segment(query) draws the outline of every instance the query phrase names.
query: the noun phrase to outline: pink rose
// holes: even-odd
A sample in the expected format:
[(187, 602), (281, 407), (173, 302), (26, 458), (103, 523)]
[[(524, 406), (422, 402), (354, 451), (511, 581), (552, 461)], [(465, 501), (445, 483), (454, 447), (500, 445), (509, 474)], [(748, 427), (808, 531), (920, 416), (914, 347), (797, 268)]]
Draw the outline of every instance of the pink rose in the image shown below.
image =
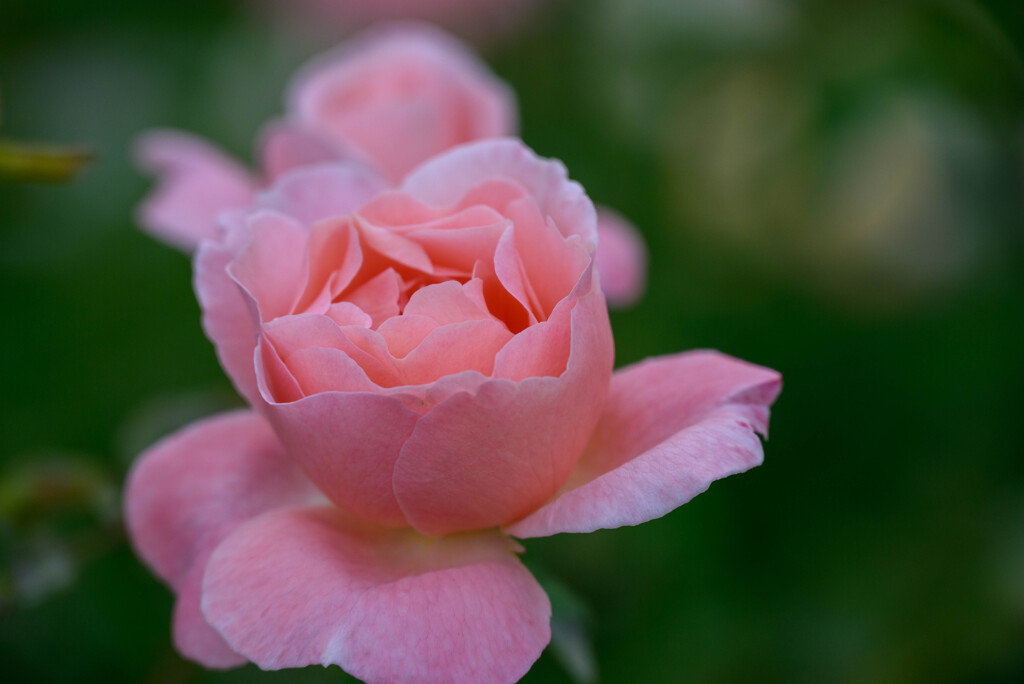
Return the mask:
[[(147, 134), (139, 144), (140, 164), (160, 176), (159, 186), (142, 204), (139, 220), (154, 236), (190, 252), (203, 239), (217, 236), (217, 217), (223, 210), (248, 205), (259, 190), (294, 168), (335, 160), (359, 160), (397, 185), (412, 168), (456, 145), (477, 140), (515, 135), (517, 118), (513, 93), (462, 44), (438, 30), (424, 26), (401, 24), (370, 31), (341, 49), (314, 60), (298, 74), (290, 87), (285, 120), (270, 123), (259, 138), (257, 155), (261, 162), (261, 172), (253, 174), (212, 146), (188, 134), (166, 131)], [(605, 280), (616, 286), (609, 293), (614, 304), (634, 301), (642, 290), (645, 277), (642, 240), (625, 220), (619, 220), (600, 264)], [(597, 229), (603, 235), (605, 221)]]
[(196, 284), (205, 326), (225, 369), (254, 408), (208, 419), (167, 438), (142, 456), (128, 479), (125, 516), (139, 555), (177, 592), (174, 636), (180, 652), (211, 667), (229, 667), (249, 660), (266, 669), (335, 664), (369, 682), (512, 681), (524, 675), (549, 640), (550, 602), (516, 555), (521, 549), (514, 539), (632, 525), (664, 515), (723, 477), (760, 464), (769, 407), (782, 385), (778, 373), (712, 352), (694, 352), (647, 361), (612, 374), (612, 335), (594, 264), (596, 212), (580, 186), (568, 180), (562, 164), (537, 158), (517, 140), (476, 142), (447, 152), (411, 172), (398, 188), (354, 162), (312, 166), (286, 174), (249, 206), (224, 214), (220, 236), (202, 242), (195, 259)]

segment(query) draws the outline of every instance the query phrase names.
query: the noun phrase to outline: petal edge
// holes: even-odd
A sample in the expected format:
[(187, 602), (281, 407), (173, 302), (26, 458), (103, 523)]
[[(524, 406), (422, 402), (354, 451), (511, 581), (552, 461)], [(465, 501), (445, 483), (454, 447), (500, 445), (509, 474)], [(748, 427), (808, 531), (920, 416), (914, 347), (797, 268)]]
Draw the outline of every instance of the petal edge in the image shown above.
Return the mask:
[[(663, 516), (707, 489), (713, 481), (761, 464), (764, 452), (755, 432), (766, 433), (769, 407), (781, 389), (781, 376), (774, 371), (740, 361), (715, 352), (692, 352), (650, 360), (618, 371), (613, 378), (606, 408), (590, 444), (567, 486), (552, 501), (525, 518), (504, 528), (504, 532), (523, 539), (567, 532), (585, 532), (636, 524)], [(689, 377), (691, 385), (680, 387), (679, 380)]]
[(495, 531), (430, 541), (408, 530), (388, 530), (346, 517), (338, 509), (311, 507), (270, 513), (241, 527), (217, 549), (210, 561), (203, 584), (203, 613), (235, 649), (264, 669), (336, 664), (366, 682), (515, 681), (528, 670), (550, 638), (550, 603), (537, 582), (513, 554), (515, 543)]

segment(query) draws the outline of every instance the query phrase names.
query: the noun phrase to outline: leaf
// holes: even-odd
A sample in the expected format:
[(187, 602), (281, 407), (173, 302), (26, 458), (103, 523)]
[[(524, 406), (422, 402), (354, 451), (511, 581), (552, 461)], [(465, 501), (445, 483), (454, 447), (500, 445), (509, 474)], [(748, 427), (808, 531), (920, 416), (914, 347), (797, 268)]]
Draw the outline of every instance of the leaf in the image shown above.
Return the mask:
[(34, 143), (25, 143), (6, 140), (0, 140), (0, 181), (60, 183), (71, 181), (95, 156), (92, 150), (84, 147), (65, 147)]
[(553, 654), (576, 684), (593, 684), (598, 681), (597, 663), (587, 629), (592, 620), (592, 612), (582, 598), (573, 592), (569, 587), (533, 562), (527, 564), (549, 596), (552, 606), (551, 632), (552, 636), (550, 647)]

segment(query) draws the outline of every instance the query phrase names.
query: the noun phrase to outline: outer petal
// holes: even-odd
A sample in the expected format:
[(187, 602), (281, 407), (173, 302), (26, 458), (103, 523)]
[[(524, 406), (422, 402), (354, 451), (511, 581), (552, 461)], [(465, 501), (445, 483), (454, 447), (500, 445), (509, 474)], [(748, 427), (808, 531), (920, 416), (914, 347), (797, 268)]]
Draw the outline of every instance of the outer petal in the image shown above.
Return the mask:
[(524, 519), (505, 528), (508, 533), (523, 539), (565, 532), (585, 532), (641, 523), (664, 515), (707, 489), (711, 482), (760, 464), (764, 455), (755, 431), (766, 434), (769, 408), (782, 387), (779, 373), (714, 352), (700, 351), (649, 360), (615, 373), (604, 412), (583, 458), (562, 493), (550, 503)]
[(273, 181), (287, 172), (306, 166), (323, 164), (351, 157), (352, 154), (325, 140), (314, 132), (292, 123), (280, 121), (275, 121), (267, 125), (261, 133), (257, 146), (257, 152), (264, 173), (268, 181)]
[(156, 237), (187, 252), (193, 251), (201, 240), (217, 236), (217, 217), (221, 211), (246, 205), (253, 199), (257, 184), (245, 169), (205, 141), (187, 134), (169, 131), (156, 131), (143, 135), (138, 142), (136, 152), (138, 163), (142, 168), (158, 177), (158, 185), (141, 204), (138, 213), (140, 223)]
[(202, 326), (207, 336), (214, 345), (221, 365), (241, 395), (253, 406), (261, 403), (252, 359), (257, 336), (257, 322), (248, 298), (227, 271), (229, 264), (248, 242), (250, 236), (244, 214), (240, 211), (224, 216), (225, 230), (220, 241), (203, 240), (194, 258), (194, 287), (202, 312)]
[(232, 649), (215, 629), (204, 618), (200, 608), (202, 579), (210, 554), (224, 535), (217, 535), (201, 547), (195, 555), (196, 560), (180, 587), (176, 587), (177, 597), (174, 606), (172, 622), (172, 633), (175, 646), (182, 655), (209, 668), (227, 669), (244, 665), (248, 660)]
[(605, 207), (599, 207), (597, 215), (597, 229), (599, 240), (599, 246), (596, 255), (597, 268), (601, 276), (601, 286), (611, 307), (627, 307), (635, 303), (643, 294), (646, 284), (647, 252), (643, 239), (632, 224), (616, 212)]
[(260, 207), (276, 210), (309, 225), (324, 219), (347, 215), (390, 187), (389, 182), (355, 161), (341, 161), (299, 168), (285, 174), (270, 188), (258, 196), (257, 203)]
[(290, 455), (299, 462), (312, 480), (339, 506), (369, 520), (388, 525), (404, 525), (405, 518), (395, 498), (392, 486), (392, 469), (404, 442), (412, 432), (419, 414), (408, 408), (398, 398), (366, 392), (325, 392), (288, 401), (278, 401), (268, 385), (268, 364), (280, 360), (265, 336), (258, 352), (263, 359), (258, 369), (263, 397), (267, 401), (266, 414)]
[(286, 215), (268, 210), (262, 210), (248, 214), (246, 221), (247, 242), (236, 254), (227, 268), (229, 275), (246, 294), (259, 321), (268, 321), (291, 313), (294, 305), (303, 292), (307, 268), (308, 243), (309, 233), (306, 227)]
[(234, 648), (264, 669), (336, 664), (366, 682), (512, 682), (524, 675), (549, 640), (550, 605), (541, 587), (514, 555), (515, 544), (495, 531), (431, 541), (406, 530), (385, 530), (346, 518), (335, 508), (308, 508), (273, 512), (242, 526), (219, 547), (208, 565), (203, 588), (203, 613)]
[(239, 411), (204, 420), (164, 439), (141, 456), (130, 473), (126, 487), (125, 508), (127, 525), (134, 547), (147, 564), (179, 593), (175, 613), (175, 640), (181, 653), (212, 667), (229, 667), (244, 662), (202, 618), (199, 609), (199, 584), (209, 556), (218, 543), (238, 525), (252, 517), (281, 506), (308, 501), (318, 495), (299, 469), (287, 458), (269, 426), (253, 412)]
[[(603, 405), (612, 366), (612, 339), (603, 297), (597, 288), (585, 289), (591, 280), (589, 268), (580, 285), (586, 294), (575, 301), (576, 293), (557, 307), (551, 319), (528, 330), (532, 335), (534, 328), (551, 334), (537, 354), (545, 354), (566, 338), (572, 347), (563, 373), (553, 377), (530, 377), (517, 381), (500, 378), (483, 383), (474, 394), (457, 393), (438, 404), (419, 420), (395, 467), (394, 491), (410, 524), (424, 534), (437, 535), (504, 524), (528, 514), (549, 499), (566, 480), (585, 445)], [(518, 356), (508, 364), (514, 370), (529, 363)]]
[(408, 175), (402, 185), (402, 189), (421, 201), (436, 206), (455, 204), (469, 191), (485, 180), (507, 179), (522, 185), (536, 201), (543, 215), (550, 217), (563, 236), (580, 235), (586, 242), (596, 243), (596, 214), (592, 203), (578, 183), (568, 180), (567, 171), (560, 161), (540, 159), (519, 140), (513, 139), (479, 141), (457, 147), (428, 161)]

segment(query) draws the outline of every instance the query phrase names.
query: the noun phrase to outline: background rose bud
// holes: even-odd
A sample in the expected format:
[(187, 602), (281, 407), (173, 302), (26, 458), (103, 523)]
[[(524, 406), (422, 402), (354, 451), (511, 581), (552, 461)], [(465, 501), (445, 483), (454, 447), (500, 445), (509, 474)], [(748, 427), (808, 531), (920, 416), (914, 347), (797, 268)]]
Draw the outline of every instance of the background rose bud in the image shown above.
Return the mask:
[(174, 638), (183, 655), (220, 668), (250, 660), (267, 669), (333, 663), (368, 681), (512, 681), (525, 673), (550, 638), (550, 604), (537, 583), (514, 557), (519, 548), (506, 534), (525, 538), (635, 524), (661, 516), (703, 491), (714, 480), (760, 464), (769, 408), (782, 384), (777, 373), (707, 351), (666, 357), (626, 368), (612, 377), (613, 346), (606, 306), (593, 269), (598, 216), (588, 198), (560, 163), (540, 159), (515, 139), (459, 146), (417, 168), (395, 189), (360, 164), (307, 166), (285, 175), (249, 207), (224, 214), (222, 236), (202, 243), (196, 256), (196, 285), (206, 329), (225, 368), (256, 411), (217, 416), (169, 438), (142, 456), (129, 482), (126, 505), (130, 533), (142, 557), (178, 592)]
[(512, 134), (516, 131), (516, 113), (514, 96), (504, 83), (494, 77), (478, 59), (457, 41), (438, 31), (423, 26), (402, 25), (381, 31), (373, 31), (315, 60), (296, 77), (289, 95), (289, 116), (295, 126), (343, 149), (349, 149), (396, 182), (425, 160), (463, 142)]

